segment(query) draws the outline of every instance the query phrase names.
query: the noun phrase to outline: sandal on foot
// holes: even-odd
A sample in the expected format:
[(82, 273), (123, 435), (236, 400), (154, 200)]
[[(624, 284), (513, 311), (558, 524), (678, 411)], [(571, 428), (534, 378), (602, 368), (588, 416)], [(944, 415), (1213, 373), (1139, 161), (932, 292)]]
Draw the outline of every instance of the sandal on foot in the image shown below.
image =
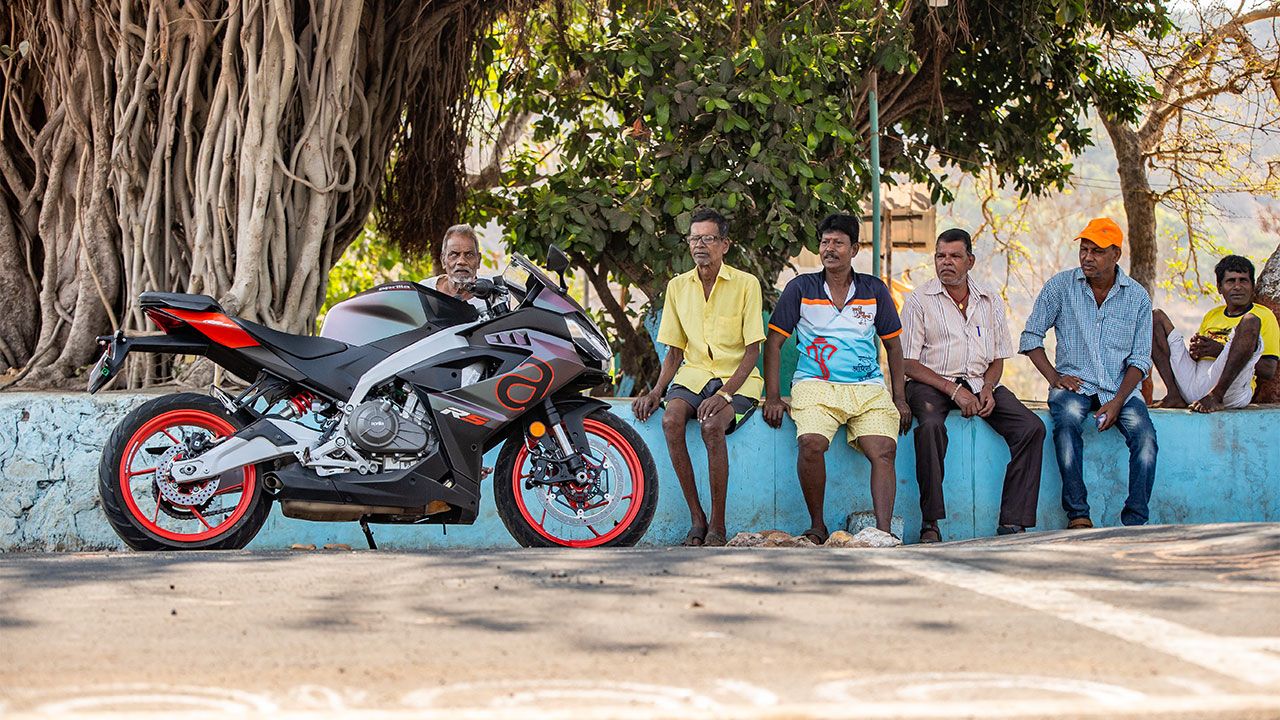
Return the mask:
[(940, 530), (936, 523), (927, 523), (922, 526), (920, 533), (920, 543), (925, 544), (939, 543), (942, 540)]
[(1002, 524), (997, 527), (997, 535), (1002, 536), (1008, 535), (1021, 534), (1026, 532), (1026, 527), (1019, 525), (1010, 525)]
[(687, 547), (700, 547), (706, 544), (706, 538), (707, 532), (706, 528), (691, 528), (681, 545)]
[(703, 545), (707, 547), (724, 547), (727, 543), (727, 539), (725, 534), (712, 531), (709, 531), (706, 535), (704, 539)]
[(1067, 529), (1090, 529), (1094, 527), (1089, 517), (1081, 517), (1079, 518), (1075, 518), (1070, 520), (1067, 525)]
[(811, 527), (800, 534), (800, 537), (807, 537), (816, 545), (821, 546), (825, 544), (829, 536), (829, 532), (824, 529), (815, 527)]

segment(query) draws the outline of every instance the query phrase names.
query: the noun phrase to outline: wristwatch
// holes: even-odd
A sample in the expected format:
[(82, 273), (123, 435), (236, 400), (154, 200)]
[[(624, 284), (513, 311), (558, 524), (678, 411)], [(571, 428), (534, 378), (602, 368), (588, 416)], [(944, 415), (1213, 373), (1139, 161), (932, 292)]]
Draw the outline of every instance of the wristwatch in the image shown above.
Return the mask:
[(720, 389), (716, 394), (722, 397), (727, 403), (731, 405), (733, 401), (733, 396), (726, 391)]

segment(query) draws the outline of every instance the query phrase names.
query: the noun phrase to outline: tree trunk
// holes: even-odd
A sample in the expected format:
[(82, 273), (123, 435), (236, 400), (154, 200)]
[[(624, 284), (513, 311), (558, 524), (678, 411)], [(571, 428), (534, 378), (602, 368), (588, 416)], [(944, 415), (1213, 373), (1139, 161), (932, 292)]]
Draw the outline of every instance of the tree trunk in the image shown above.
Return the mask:
[[(1258, 277), (1256, 299), (1259, 303), (1268, 307), (1280, 317), (1280, 244), (1272, 254)], [(1270, 380), (1258, 381), (1254, 402), (1271, 403), (1280, 403), (1280, 372)]]
[[(24, 363), (27, 386), (64, 386), (96, 353), (95, 335), (150, 328), (135, 299), (144, 290), (204, 293), (216, 297), (228, 312), (290, 332), (310, 332), (325, 294), (328, 271), (360, 231), (381, 189), (393, 145), (430, 157), (460, 156), (470, 99), (473, 50), (497, 13), (510, 4), (468, 0), (12, 0), (0, 4), (0, 24), (31, 44), (30, 54), (0, 63), (0, 292), (22, 306), (0, 318), (0, 372)], [(152, 357), (132, 360), (127, 376), (133, 386), (166, 380), (172, 368)], [(462, 186), (462, 168), (444, 162), (415, 180), (440, 187)], [(407, 116), (435, 125), (410, 128)]]
[(1127, 125), (1104, 116), (1102, 120), (1112, 140), (1118, 165), (1118, 172), (1128, 228), (1126, 250), (1130, 257), (1130, 275), (1153, 295), (1157, 273), (1156, 206), (1156, 197), (1151, 190), (1143, 157), (1141, 140), (1137, 132)]
[(622, 372), (634, 379), (634, 391), (638, 394), (655, 383), (661, 370), (655, 347), (645, 327), (633, 325), (624, 306), (614, 296), (608, 282), (608, 270), (578, 257), (576, 264), (583, 269), (613, 322), (614, 330), (621, 342), (617, 349)]

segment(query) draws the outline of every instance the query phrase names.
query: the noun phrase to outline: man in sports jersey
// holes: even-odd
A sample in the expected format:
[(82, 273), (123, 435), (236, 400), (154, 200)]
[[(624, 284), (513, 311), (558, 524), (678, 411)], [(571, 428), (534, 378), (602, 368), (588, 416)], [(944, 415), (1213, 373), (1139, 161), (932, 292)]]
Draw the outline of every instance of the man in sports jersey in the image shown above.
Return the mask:
[[(896, 491), (895, 461), (897, 436), (908, 431), (912, 416), (905, 397), (900, 318), (886, 285), (878, 278), (853, 271), (852, 260), (858, 250), (859, 221), (851, 215), (835, 214), (824, 219), (817, 228), (823, 271), (799, 275), (786, 286), (771, 318), (765, 350), (765, 403), (762, 416), (772, 427), (779, 428), (784, 413), (789, 412), (797, 427), (799, 449), (798, 474), (812, 526), (802, 534), (819, 545), (829, 537), (823, 511), (826, 477), (825, 454), (838, 428), (845, 426), (849, 443), (863, 452), (871, 462), (871, 491), (877, 528), (889, 534)], [(781, 399), (779, 373), (781, 345), (795, 333), (800, 354), (793, 380), (790, 405)], [(880, 368), (877, 338), (886, 346), (893, 391), (890, 395)]]
[(1255, 268), (1247, 258), (1231, 255), (1222, 259), (1215, 268), (1218, 289), (1226, 303), (1207, 312), (1198, 331), (1190, 340), (1189, 349), (1182, 335), (1163, 311), (1158, 309), (1153, 312), (1153, 360), (1168, 389), (1168, 393), (1158, 406), (1167, 408), (1190, 408), (1196, 411), (1208, 413), (1227, 408), (1239, 408), (1250, 404), (1256, 387), (1255, 378), (1270, 379), (1275, 375), (1280, 354), (1280, 326), (1271, 310), (1254, 302)]

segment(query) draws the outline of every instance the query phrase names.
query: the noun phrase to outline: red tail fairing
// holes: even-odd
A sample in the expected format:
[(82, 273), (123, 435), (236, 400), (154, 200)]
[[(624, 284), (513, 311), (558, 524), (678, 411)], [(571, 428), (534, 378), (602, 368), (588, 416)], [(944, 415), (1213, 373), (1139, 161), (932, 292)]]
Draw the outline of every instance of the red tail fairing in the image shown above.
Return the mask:
[(191, 326), (217, 344), (227, 348), (236, 349), (260, 346), (257, 341), (225, 314), (217, 312), (203, 312), (166, 308), (149, 308), (145, 311), (151, 319), (168, 333), (181, 322)]

